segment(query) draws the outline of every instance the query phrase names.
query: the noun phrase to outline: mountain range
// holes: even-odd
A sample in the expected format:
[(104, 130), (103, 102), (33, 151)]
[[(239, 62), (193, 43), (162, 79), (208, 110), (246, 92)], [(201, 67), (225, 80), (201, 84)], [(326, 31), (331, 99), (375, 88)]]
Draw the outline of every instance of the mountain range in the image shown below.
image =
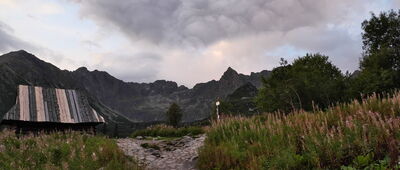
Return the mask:
[(183, 109), (183, 122), (191, 122), (205, 119), (210, 116), (212, 105), (217, 99), (223, 99), (243, 85), (250, 83), (258, 88), (262, 85), (261, 81), (261, 77), (267, 77), (271, 72), (266, 70), (248, 75), (240, 74), (230, 67), (226, 70), (220, 79), (197, 84), (192, 88), (188, 88), (184, 86), (178, 86), (177, 82), (162, 80), (158, 80), (152, 83), (143, 83), (125, 82), (114, 77), (106, 72), (97, 70), (89, 71), (85, 66), (73, 71), (62, 70), (51, 64), (43, 61), (26, 51), (21, 50), (12, 52), (0, 56), (0, 117), (15, 103), (16, 93), (16, 87), (20, 84), (81, 90), (89, 96), (91, 105), (101, 111), (107, 121), (117, 124), (120, 128), (125, 125), (127, 129), (136, 123), (157, 122), (165, 120), (165, 111), (172, 102), (176, 102)]

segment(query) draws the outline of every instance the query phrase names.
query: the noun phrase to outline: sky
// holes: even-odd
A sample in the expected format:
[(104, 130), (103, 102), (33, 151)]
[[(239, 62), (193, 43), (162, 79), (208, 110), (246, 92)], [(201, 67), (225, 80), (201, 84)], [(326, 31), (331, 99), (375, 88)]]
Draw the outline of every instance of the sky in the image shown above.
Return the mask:
[(320, 53), (329, 56), (330, 61), (344, 72), (357, 70), (362, 51), (361, 26), (362, 21), (369, 18), (372, 12), (376, 13), (400, 8), (400, 0), (236, 0), (112, 0), (0, 0), (0, 54), (23, 49), (35, 55), (44, 61), (52, 63), (62, 69), (73, 70), (83, 66), (91, 70), (101, 70), (127, 82), (152, 82), (160, 79), (176, 81), (180, 85), (191, 87), (197, 83), (218, 79), (229, 66), (241, 73), (248, 74), (265, 70), (271, 70), (279, 65), (280, 57), (291, 61), (308, 53)]

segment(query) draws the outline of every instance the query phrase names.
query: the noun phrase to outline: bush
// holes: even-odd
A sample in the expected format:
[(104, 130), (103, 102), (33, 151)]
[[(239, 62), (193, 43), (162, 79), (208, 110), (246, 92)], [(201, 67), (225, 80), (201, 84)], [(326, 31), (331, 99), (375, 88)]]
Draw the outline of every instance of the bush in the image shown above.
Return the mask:
[(204, 133), (204, 130), (200, 127), (192, 126), (179, 128), (175, 128), (170, 126), (164, 125), (154, 125), (156, 126), (152, 126), (146, 129), (140, 130), (135, 131), (131, 136), (131, 137), (144, 136), (159, 137), (157, 136), (164, 137), (180, 137), (188, 135), (191, 136), (195, 136)]
[[(293, 112), (288, 115), (278, 113), (261, 115), (250, 118), (236, 117), (228, 118), (220, 122), (214, 122), (212, 128), (208, 131), (205, 144), (200, 150), (198, 164), (199, 169), (311, 169), (315, 168), (320, 169), (360, 168), (373, 167), (394, 168), (399, 163), (400, 137), (400, 93), (396, 93), (393, 97), (381, 99), (375, 95), (359, 102), (355, 101), (349, 104), (343, 104), (324, 111), (305, 112), (301, 111)], [(388, 163), (382, 163), (386, 158)]]
[(105, 137), (95, 136), (73, 132), (47, 134), (43, 134), (36, 136), (21, 136), (17, 138), (14, 133), (8, 132), (0, 132), (0, 169), (83, 169), (98, 169), (102, 168), (107, 169), (142, 169), (135, 160), (129, 157), (125, 156), (123, 152), (119, 149), (114, 140)]

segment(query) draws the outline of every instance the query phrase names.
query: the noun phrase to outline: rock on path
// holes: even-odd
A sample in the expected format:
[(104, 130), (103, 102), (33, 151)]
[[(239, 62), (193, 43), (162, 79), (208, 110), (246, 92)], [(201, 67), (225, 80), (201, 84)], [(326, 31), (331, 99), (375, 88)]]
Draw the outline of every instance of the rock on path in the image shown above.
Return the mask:
[[(117, 141), (118, 146), (123, 150), (126, 155), (135, 157), (137, 159), (146, 166), (147, 169), (156, 170), (194, 170), (196, 162), (198, 155), (197, 151), (200, 146), (202, 146), (205, 139), (205, 135), (203, 135), (193, 138), (188, 136), (182, 137), (184, 138), (169, 141), (159, 140), (141, 140), (129, 138), (119, 139)], [(158, 150), (151, 148), (144, 148), (139, 145), (146, 143), (157, 145), (161, 148)]]

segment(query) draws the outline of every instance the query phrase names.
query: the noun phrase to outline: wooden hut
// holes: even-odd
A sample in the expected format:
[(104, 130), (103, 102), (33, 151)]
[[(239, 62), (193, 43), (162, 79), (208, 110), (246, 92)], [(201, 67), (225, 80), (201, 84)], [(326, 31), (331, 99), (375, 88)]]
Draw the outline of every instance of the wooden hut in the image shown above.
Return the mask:
[(19, 133), (46, 131), (81, 130), (94, 132), (94, 127), (97, 125), (105, 122), (103, 117), (96, 112), (89, 104), (88, 100), (83, 94), (76, 90), (72, 90), (48, 88), (20, 85), (18, 88), (18, 94), (16, 100), (16, 104), (5, 114), (1, 123), (2, 128), (9, 128), (14, 129)]

